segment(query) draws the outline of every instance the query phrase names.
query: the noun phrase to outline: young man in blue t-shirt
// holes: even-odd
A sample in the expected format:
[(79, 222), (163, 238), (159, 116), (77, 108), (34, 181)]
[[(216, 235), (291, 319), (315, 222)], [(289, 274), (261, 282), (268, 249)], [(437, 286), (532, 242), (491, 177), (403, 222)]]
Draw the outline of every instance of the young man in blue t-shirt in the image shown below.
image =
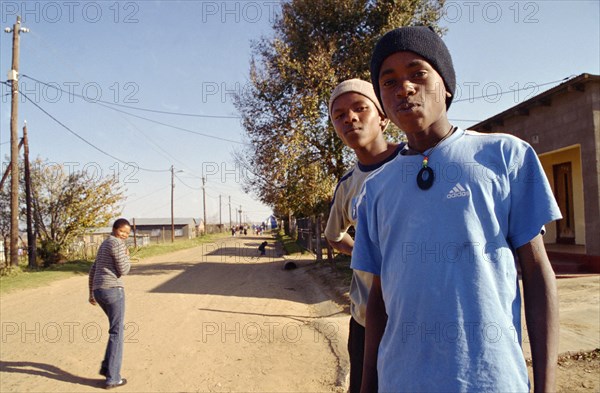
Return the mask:
[(561, 217), (544, 172), (531, 146), (508, 134), (482, 134), (453, 127), (446, 116), (455, 90), (455, 74), (448, 48), (434, 31), (426, 27), (403, 27), (389, 32), (378, 41), (371, 59), (371, 75), (376, 94), (390, 120), (406, 133), (409, 142), (397, 157), (367, 178), (356, 203), (357, 227), (351, 268), (374, 273), (366, 315), (366, 342), (362, 392), (371, 393), (378, 378), (380, 392), (433, 392), (482, 391), (527, 392), (529, 388), (527, 369), (521, 347), (521, 302), (516, 263), (521, 267), (527, 324), (532, 350), (535, 392), (554, 390), (559, 325), (555, 278), (543, 244), (544, 225)]

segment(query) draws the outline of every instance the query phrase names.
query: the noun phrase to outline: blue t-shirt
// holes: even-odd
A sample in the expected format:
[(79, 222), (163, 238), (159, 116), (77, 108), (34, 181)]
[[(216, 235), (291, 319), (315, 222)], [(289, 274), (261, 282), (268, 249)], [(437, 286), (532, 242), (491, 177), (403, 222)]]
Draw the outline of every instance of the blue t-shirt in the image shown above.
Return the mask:
[(528, 375), (521, 347), (520, 296), (514, 251), (538, 235), (545, 224), (561, 216), (537, 155), (527, 143), (513, 136), (504, 134), (483, 134), (459, 129), (435, 149), (428, 162), (436, 177), (430, 190), (420, 190), (415, 179), (422, 166), (423, 156), (402, 154), (367, 178), (356, 204), (358, 223), (351, 267), (380, 275), (388, 322), (379, 348), (378, 363), (379, 388), (381, 392), (463, 392), (468, 391), (525, 392), (529, 390)]

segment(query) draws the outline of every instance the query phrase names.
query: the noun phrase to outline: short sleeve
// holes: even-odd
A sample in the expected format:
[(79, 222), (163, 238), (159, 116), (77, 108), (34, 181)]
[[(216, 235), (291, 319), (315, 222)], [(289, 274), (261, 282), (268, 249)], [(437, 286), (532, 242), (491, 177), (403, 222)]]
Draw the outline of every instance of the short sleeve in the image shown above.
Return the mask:
[(381, 274), (382, 255), (380, 250), (377, 226), (376, 210), (367, 194), (367, 183), (365, 183), (353, 207), (353, 211), (356, 210), (357, 219), (354, 248), (352, 253), (351, 268), (371, 273), (377, 275)]
[(531, 146), (525, 144), (523, 154), (516, 156), (516, 161), (509, 171), (509, 176), (511, 185), (509, 223), (509, 231), (508, 238), (515, 250), (530, 241), (541, 232), (545, 224), (563, 217), (562, 216), (541, 164), (535, 152)]
[(344, 219), (344, 210), (343, 201), (341, 197), (336, 193), (332, 202), (327, 223), (324, 234), (327, 239), (334, 242), (340, 242), (344, 236), (350, 225), (351, 224)]
[(329, 218), (327, 219), (327, 223), (324, 234), (327, 239), (333, 242), (339, 242), (344, 236), (352, 224), (347, 216), (344, 212), (347, 212), (348, 208), (345, 204), (344, 197), (345, 189), (342, 185), (343, 178), (337, 186), (333, 195), (333, 200), (331, 203), (331, 207), (329, 210)]

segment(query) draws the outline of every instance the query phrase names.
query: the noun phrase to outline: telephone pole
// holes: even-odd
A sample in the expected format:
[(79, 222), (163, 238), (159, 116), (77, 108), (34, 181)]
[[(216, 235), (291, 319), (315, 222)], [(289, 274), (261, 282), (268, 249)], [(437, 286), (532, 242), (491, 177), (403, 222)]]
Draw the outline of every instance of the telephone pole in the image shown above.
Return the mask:
[(208, 228), (206, 218), (206, 202), (205, 183), (205, 177), (202, 177), (202, 181), (203, 201), (203, 216), (205, 232), (204, 232), (206, 235)]
[(25, 193), (26, 203), (27, 240), (28, 246), (28, 264), (29, 268), (33, 268), (37, 267), (36, 258), (36, 235), (34, 231), (32, 216), (31, 182), (29, 156), (29, 149), (27, 128), (27, 124), (25, 120), (23, 130), (24, 158)]
[(8, 74), (8, 80), (12, 81), (11, 90), (11, 118), (10, 122), (11, 128), (11, 200), (10, 206), (11, 208), (10, 233), (10, 258), (9, 265), (18, 266), (18, 191), (19, 177), (18, 156), (19, 144), (17, 127), (18, 119), (18, 76), (19, 64), (20, 42), (20, 33), (25, 33), (30, 30), (21, 27), (21, 17), (17, 16), (16, 22), (12, 28), (5, 28), (6, 33), (13, 33), (12, 60), (12, 67)]
[(222, 231), (222, 197), (223, 196), (219, 195), (219, 226), (221, 233)]
[(171, 169), (171, 241), (173, 244), (174, 240), (174, 186), (175, 188), (174, 179), (174, 168), (172, 164)]
[(232, 228), (232, 224), (231, 209), (231, 196), (229, 196), (229, 219), (230, 229)]

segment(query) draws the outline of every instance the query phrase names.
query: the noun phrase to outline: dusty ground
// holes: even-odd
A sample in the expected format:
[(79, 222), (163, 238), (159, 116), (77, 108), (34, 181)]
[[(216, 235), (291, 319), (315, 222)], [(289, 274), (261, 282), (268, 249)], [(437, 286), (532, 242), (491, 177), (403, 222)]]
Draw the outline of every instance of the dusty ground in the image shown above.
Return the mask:
[[(261, 238), (232, 239), (137, 262), (126, 280), (126, 338), (123, 374), (129, 381), (119, 392), (343, 392), (348, 363), (345, 348), (348, 331), (347, 284), (325, 264), (314, 265), (309, 257), (302, 257), (296, 270), (282, 271), (283, 261), (273, 247), (268, 248), (268, 258), (252, 259)], [(0, 349), (0, 392), (71, 392), (94, 391), (102, 386), (102, 379), (97, 373), (107, 337), (105, 317), (100, 309), (87, 304), (87, 277), (74, 277), (45, 287), (4, 295), (0, 300), (0, 319), (2, 326)], [(600, 353), (592, 350), (600, 347), (600, 276), (558, 280), (561, 314), (561, 352), (573, 352), (559, 360), (558, 385), (561, 392), (600, 392)]]
[[(342, 392), (348, 355), (342, 350), (347, 338), (348, 315), (314, 281), (301, 266), (293, 271), (282, 271), (283, 259), (275, 257), (275, 248), (268, 248), (268, 258), (252, 259), (261, 238), (229, 239), (197, 248), (144, 260), (135, 264), (126, 280), (126, 333), (123, 375), (130, 382), (118, 392)], [(100, 308), (87, 304), (87, 277), (80, 276), (56, 282), (50, 286), (13, 293), (2, 297), (0, 304), (2, 339), (0, 351), (0, 392), (77, 392), (94, 391), (102, 387), (103, 380), (98, 371), (107, 338), (107, 321)]]
[[(566, 276), (557, 280), (557, 284), (559, 296), (561, 332), (559, 347), (559, 357), (557, 375), (557, 391), (567, 393), (583, 393), (600, 392), (600, 275), (587, 275), (589, 276), (570, 277)], [(327, 285), (334, 288), (339, 303), (349, 302), (345, 275), (330, 266), (323, 265), (314, 265), (309, 268), (311, 272), (322, 285)], [(527, 359), (531, 359), (527, 330), (523, 330), (523, 337), (524, 354)], [(530, 379), (533, 380), (532, 369), (529, 365)]]

